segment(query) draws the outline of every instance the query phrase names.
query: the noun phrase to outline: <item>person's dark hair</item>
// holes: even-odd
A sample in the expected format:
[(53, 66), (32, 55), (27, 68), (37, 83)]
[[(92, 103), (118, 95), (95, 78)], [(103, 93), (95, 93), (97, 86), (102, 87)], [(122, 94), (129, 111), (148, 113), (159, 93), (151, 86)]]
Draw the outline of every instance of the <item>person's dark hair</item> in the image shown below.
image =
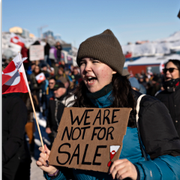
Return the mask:
[(48, 79), (50, 80), (55, 80), (56, 82), (56, 80), (55, 76), (53, 76)]
[(168, 62), (165, 63), (165, 69), (167, 65), (170, 61), (171, 62), (176, 66), (179, 71), (179, 76), (180, 74), (180, 60), (174, 59), (169, 59)]
[[(132, 108), (132, 110), (130, 114), (129, 123), (128, 121), (128, 126), (133, 127), (137, 126), (136, 125), (135, 120), (135, 101), (132, 92), (131, 86), (129, 81), (126, 76), (123, 76), (118, 73), (117, 73), (113, 75), (112, 83), (113, 87), (112, 93), (114, 97), (114, 99), (113, 103), (111, 107), (128, 107)], [(75, 102), (73, 106), (76, 107), (95, 107), (86, 95), (87, 90), (86, 86), (83, 81), (81, 81), (78, 86), (74, 94), (75, 94), (76, 97)]]
[[(41, 73), (41, 69), (39, 65), (35, 65), (35, 69), (34, 67), (33, 72), (35, 75), (40, 74)], [(36, 66), (37, 67), (39, 67), (39, 72), (36, 74), (35, 71)]]

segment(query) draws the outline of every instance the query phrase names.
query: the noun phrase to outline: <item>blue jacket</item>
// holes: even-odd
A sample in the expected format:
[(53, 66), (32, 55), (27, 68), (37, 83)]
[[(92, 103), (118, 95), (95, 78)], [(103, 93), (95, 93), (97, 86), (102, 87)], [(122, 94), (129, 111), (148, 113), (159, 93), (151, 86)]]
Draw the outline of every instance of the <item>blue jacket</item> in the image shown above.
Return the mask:
[[(158, 100), (150, 96), (145, 96), (141, 101), (140, 105), (139, 120), (139, 124), (141, 139), (148, 157), (148, 161), (145, 161), (141, 151), (137, 130), (136, 128), (127, 127), (126, 135), (124, 136), (123, 143), (123, 147), (121, 152), (120, 159), (126, 158), (130, 161), (137, 167), (139, 175), (140, 180), (161, 180), (180, 180), (180, 140), (174, 127), (170, 116), (165, 106)], [(73, 169), (73, 174), (76, 179), (81, 180), (85, 179), (92, 180), (100, 180), (112, 179), (112, 177), (106, 173)], [(54, 180), (67, 179), (61, 171), (59, 174)], [(135, 100), (141, 94), (135, 92), (134, 93)], [(45, 177), (49, 180), (51, 179), (45, 172)]]

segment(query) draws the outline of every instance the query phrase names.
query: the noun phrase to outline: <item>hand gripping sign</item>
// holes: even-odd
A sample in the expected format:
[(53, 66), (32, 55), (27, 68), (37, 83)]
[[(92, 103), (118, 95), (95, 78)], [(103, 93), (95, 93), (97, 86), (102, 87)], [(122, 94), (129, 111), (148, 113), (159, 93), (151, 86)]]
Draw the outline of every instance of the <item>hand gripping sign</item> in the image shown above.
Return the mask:
[(131, 108), (78, 108), (72, 107), (70, 108), (65, 108), (58, 128), (58, 133), (53, 144), (51, 151), (49, 160), (51, 165), (62, 166), (79, 169), (99, 171), (102, 172), (108, 172), (109, 167), (114, 160), (119, 159), (120, 153), (122, 149), (122, 143), (124, 135), (125, 135)]

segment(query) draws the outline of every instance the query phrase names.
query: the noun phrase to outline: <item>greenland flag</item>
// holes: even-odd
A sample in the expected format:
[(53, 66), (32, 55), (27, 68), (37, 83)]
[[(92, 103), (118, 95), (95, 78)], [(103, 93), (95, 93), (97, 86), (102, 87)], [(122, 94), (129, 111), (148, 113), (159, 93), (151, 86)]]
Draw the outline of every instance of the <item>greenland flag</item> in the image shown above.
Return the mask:
[(19, 46), (22, 47), (24, 46), (24, 39), (17, 35), (13, 33), (11, 33), (10, 41), (11, 43)]
[(23, 64), (22, 62), (27, 59), (25, 58), (22, 59), (22, 61), (19, 55), (17, 56), (16, 56), (10, 64), (6, 67), (2, 73), (2, 94), (15, 93), (19, 92), (23, 93), (27, 93), (29, 91), (29, 87), (26, 76)]
[(19, 53), (8, 65), (3, 71), (2, 74), (2, 85), (4, 85), (7, 81), (11, 79), (18, 70), (18, 68), (19, 70), (23, 62), (24, 61), (28, 58), (25, 58), (21, 59)]
[(112, 161), (111, 161), (115, 155), (118, 150), (119, 150), (120, 146), (121, 145), (114, 145), (110, 146), (110, 161), (108, 163), (108, 167), (110, 167), (112, 163)]
[(37, 82), (40, 83), (44, 81), (46, 79), (44, 73), (41, 73), (37, 75), (36, 78)]

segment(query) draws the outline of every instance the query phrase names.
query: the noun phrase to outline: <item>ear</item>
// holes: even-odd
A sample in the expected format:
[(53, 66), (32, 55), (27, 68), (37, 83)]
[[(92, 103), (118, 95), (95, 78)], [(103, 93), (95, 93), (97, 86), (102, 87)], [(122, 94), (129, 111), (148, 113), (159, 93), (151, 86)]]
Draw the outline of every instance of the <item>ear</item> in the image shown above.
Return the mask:
[(112, 71), (112, 74), (116, 74), (117, 72), (116, 71)]

